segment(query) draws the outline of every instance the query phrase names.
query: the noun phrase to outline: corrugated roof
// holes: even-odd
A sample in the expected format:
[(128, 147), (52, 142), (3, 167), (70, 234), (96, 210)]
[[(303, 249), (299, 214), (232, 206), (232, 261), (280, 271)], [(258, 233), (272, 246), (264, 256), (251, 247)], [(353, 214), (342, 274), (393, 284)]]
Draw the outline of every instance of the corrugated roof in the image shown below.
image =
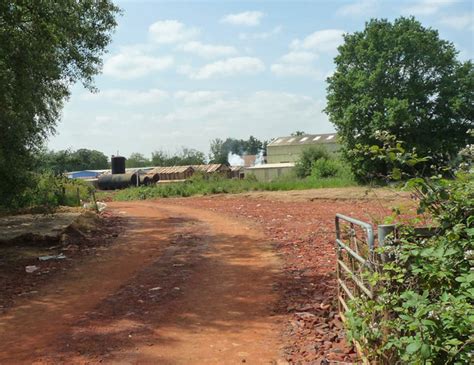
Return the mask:
[(147, 173), (151, 174), (165, 174), (178, 173), (182, 173), (194, 170), (193, 167), (189, 166), (171, 166), (167, 167), (156, 167), (152, 169), (152, 170)]
[(209, 164), (205, 165), (192, 165), (193, 168), (197, 171), (199, 171), (207, 173), (211, 173), (216, 172), (222, 169), (225, 170), (229, 171), (230, 170), (228, 166), (224, 164)]
[(293, 167), (295, 166), (295, 163), (294, 163), (288, 162), (290, 163), (275, 163), (258, 165), (250, 167), (246, 167), (245, 169), (248, 169), (252, 170), (257, 169), (276, 168)]
[(326, 134), (316, 134), (297, 136), (282, 137), (276, 138), (269, 143), (268, 146), (275, 146), (292, 145), (311, 144), (315, 144), (332, 143), (336, 142), (337, 137), (337, 133), (328, 133)]
[(230, 166), (230, 170), (233, 172), (239, 171), (243, 169), (245, 167), (243, 166)]

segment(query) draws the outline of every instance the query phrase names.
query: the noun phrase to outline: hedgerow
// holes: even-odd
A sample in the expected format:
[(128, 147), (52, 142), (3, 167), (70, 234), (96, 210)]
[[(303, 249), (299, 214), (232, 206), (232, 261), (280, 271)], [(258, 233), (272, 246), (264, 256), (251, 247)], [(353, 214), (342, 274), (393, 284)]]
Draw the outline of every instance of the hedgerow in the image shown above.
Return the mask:
[[(429, 214), (435, 227), (435, 234), (429, 237), (416, 236), (414, 224), (399, 226), (397, 232), (378, 252), (388, 258), (385, 262), (374, 260), (375, 270), (367, 276), (376, 293), (375, 299), (361, 298), (351, 301), (347, 324), (349, 336), (363, 344), (369, 359), (377, 359), (381, 364), (469, 364), (474, 360), (474, 178), (472, 167), (473, 147), (469, 146), (462, 153), (464, 161), (460, 169), (441, 169), (433, 178), (411, 177), (405, 184), (413, 193), (418, 202), (418, 214)], [(408, 177), (416, 164), (421, 161), (426, 162), (430, 157), (419, 158), (415, 151), (405, 151), (403, 143), (386, 133), (379, 133), (378, 137), (383, 140), (383, 147), (358, 146), (353, 153), (384, 161), (390, 168), (390, 180), (398, 180)]]

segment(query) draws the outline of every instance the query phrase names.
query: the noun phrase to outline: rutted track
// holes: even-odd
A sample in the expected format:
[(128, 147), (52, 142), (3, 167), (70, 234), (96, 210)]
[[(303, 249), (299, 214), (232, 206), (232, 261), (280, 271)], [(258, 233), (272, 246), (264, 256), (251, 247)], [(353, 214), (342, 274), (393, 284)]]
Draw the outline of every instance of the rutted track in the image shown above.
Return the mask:
[(240, 222), (209, 211), (153, 202), (111, 203), (112, 209), (128, 217), (127, 227), (114, 246), (98, 255), (78, 262), (62, 275), (57, 275), (33, 297), (24, 299), (0, 318), (0, 364), (28, 363), (45, 364), (119, 363), (128, 364), (148, 363), (171, 364), (227, 364), (247, 362), (253, 364), (277, 363), (280, 355), (280, 317), (273, 312), (278, 299), (273, 284), (278, 281), (280, 263), (261, 233), (256, 229), (244, 225)]

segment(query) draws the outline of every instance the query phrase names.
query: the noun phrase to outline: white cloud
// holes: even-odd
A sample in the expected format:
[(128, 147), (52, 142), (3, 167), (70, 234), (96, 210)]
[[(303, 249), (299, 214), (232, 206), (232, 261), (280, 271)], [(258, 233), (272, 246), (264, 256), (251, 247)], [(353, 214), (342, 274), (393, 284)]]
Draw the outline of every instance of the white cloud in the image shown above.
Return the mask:
[(278, 63), (271, 65), (271, 70), (275, 75), (280, 76), (293, 76), (310, 77), (317, 80), (323, 80), (324, 76), (323, 72), (311, 65), (301, 64)]
[(293, 40), (290, 46), (293, 50), (309, 50), (314, 51), (320, 53), (331, 53), (335, 52), (337, 48), (343, 41), (342, 34), (343, 36), (344, 31), (337, 29), (326, 29), (324, 30), (316, 31), (303, 39), (302, 40), (298, 39)]
[(260, 59), (252, 57), (235, 57), (207, 64), (196, 70), (194, 70), (188, 66), (183, 66), (177, 71), (187, 75), (193, 79), (207, 79), (218, 76), (254, 75), (265, 70), (265, 65)]
[(437, 13), (441, 9), (457, 2), (457, 0), (420, 0), (414, 3), (411, 3), (411, 5), (407, 6), (402, 9), (403, 13), (411, 15), (432, 15)]
[(254, 26), (259, 25), (261, 19), (264, 15), (264, 13), (259, 11), (248, 11), (244, 12), (232, 14), (225, 15), (221, 20), (221, 22), (235, 25)]
[(225, 92), (219, 91), (208, 91), (203, 90), (199, 91), (178, 91), (174, 93), (174, 98), (187, 104), (197, 104), (216, 101), (217, 100), (225, 95)]
[(280, 76), (297, 76), (310, 77), (314, 79), (321, 80), (323, 79), (324, 73), (320, 70), (314, 66), (313, 61), (317, 59), (317, 55), (313, 53), (304, 51), (293, 51), (286, 54), (280, 58), (279, 62), (272, 64), (270, 69), (275, 75)]
[(198, 28), (190, 27), (185, 26), (184, 24), (176, 20), (165, 20), (161, 21), (158, 21), (150, 25), (149, 30), (149, 34), (151, 39), (154, 43), (163, 44), (168, 44), (180, 42), (187, 41), (196, 37), (200, 32)]
[(265, 40), (273, 36), (278, 34), (282, 32), (282, 27), (280, 26), (276, 26), (271, 30), (266, 32), (250, 33), (240, 33), (239, 35), (239, 39), (244, 40)]
[(341, 7), (337, 10), (337, 14), (344, 16), (358, 16), (362, 15), (366, 16), (369, 14), (375, 13), (378, 7), (378, 0), (358, 0), (354, 2)]
[(270, 70), (276, 75), (281, 77), (286, 76), (310, 77), (316, 80), (323, 80), (328, 72), (315, 65), (314, 62), (320, 55), (333, 55), (343, 40), (342, 35), (344, 31), (337, 29), (327, 29), (314, 32), (303, 39), (296, 39), (291, 42), (290, 47), (291, 51), (281, 57), (279, 61), (271, 65)]
[(313, 53), (304, 51), (292, 51), (288, 53), (281, 57), (281, 61), (288, 63), (308, 63), (314, 61), (317, 57), (318, 56)]
[(445, 16), (440, 19), (440, 23), (442, 24), (458, 30), (468, 29), (472, 31), (473, 29), (474, 31), (474, 15), (472, 14), (466, 14), (462, 15)]
[(174, 60), (172, 56), (156, 57), (146, 55), (141, 52), (128, 49), (125, 49), (120, 52), (106, 59), (103, 69), (103, 74), (120, 79), (133, 79), (145, 76), (155, 71), (161, 71), (169, 68), (174, 64)]
[[(258, 138), (265, 139), (288, 134), (295, 128), (311, 132), (328, 132), (334, 130), (322, 111), (325, 102), (308, 96), (290, 93), (269, 91), (264, 90), (249, 93), (240, 97), (226, 95), (225, 97), (216, 98), (210, 103), (208, 99), (206, 102), (181, 105), (174, 110), (159, 116), (156, 123), (160, 123), (159, 130), (165, 135), (170, 132), (170, 137), (166, 139), (171, 146), (184, 144), (207, 151), (209, 147), (209, 140), (219, 137), (223, 138), (230, 136), (237, 138), (247, 138), (250, 133)], [(206, 136), (200, 139), (196, 136)], [(291, 120), (291, 126), (287, 122)]]
[(232, 46), (218, 45), (204, 44), (198, 41), (191, 41), (178, 46), (177, 49), (182, 51), (195, 54), (205, 58), (211, 58), (225, 56), (229, 56), (237, 54), (237, 50)]
[(158, 104), (168, 97), (168, 92), (158, 89), (151, 89), (144, 91), (121, 89), (108, 89), (98, 92), (100, 93), (85, 93), (81, 95), (81, 99), (88, 101), (96, 101), (116, 103), (122, 105), (129, 106), (153, 104)]
[(117, 147), (126, 156), (133, 152), (141, 152), (148, 156), (157, 148), (173, 151), (180, 146), (186, 146), (207, 152), (209, 148), (209, 141), (215, 138), (225, 138), (229, 136), (237, 138), (247, 138), (251, 134), (260, 139), (268, 139), (282, 135), (286, 135), (297, 129), (315, 133), (331, 132), (333, 128), (323, 112), (324, 101), (304, 95), (266, 90), (246, 93), (239, 96), (222, 92), (221, 96), (217, 95), (215, 90), (194, 91), (165, 92), (172, 96), (166, 100), (163, 107), (156, 107), (152, 104), (138, 108), (118, 108), (107, 103), (98, 103), (100, 108), (84, 108), (84, 101), (74, 96), (66, 106), (62, 122), (58, 126), (58, 134), (51, 138), (49, 147), (55, 149), (74, 148), (97, 148), (109, 155), (117, 153)]

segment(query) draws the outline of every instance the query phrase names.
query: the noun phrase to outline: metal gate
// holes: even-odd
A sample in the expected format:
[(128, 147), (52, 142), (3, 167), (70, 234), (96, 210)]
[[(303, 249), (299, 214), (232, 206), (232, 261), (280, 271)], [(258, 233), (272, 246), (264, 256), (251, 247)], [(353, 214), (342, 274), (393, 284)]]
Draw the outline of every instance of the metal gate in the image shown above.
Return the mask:
[(336, 230), (337, 277), (338, 287), (338, 301), (339, 311), (343, 320), (345, 320), (344, 312), (348, 310), (347, 300), (363, 296), (373, 299), (374, 294), (363, 273), (372, 270), (372, 264), (374, 256), (374, 234), (372, 226), (367, 223), (338, 213), (335, 218)]

